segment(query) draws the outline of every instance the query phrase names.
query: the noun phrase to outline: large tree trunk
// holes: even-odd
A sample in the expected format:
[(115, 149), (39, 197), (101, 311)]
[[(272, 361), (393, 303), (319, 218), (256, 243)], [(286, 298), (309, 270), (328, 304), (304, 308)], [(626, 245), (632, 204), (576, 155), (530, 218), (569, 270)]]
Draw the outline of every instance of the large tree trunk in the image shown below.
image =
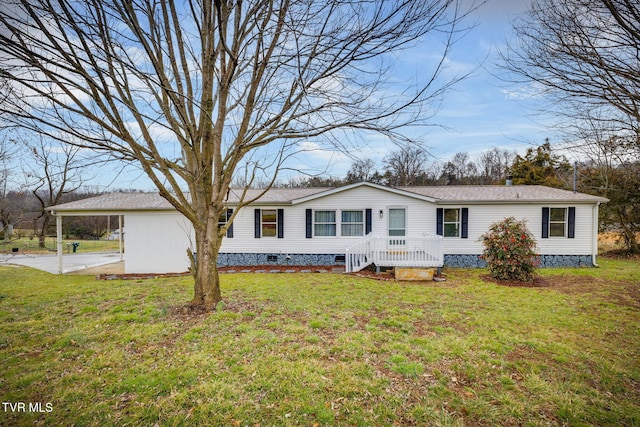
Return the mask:
[(222, 235), (218, 229), (218, 219), (221, 208), (216, 209), (214, 206), (209, 206), (208, 220), (204, 228), (195, 228), (196, 250), (193, 266), (195, 270), (194, 279), (194, 297), (191, 304), (201, 306), (211, 310), (222, 300), (218, 270), (217, 266), (218, 254), (222, 241)]

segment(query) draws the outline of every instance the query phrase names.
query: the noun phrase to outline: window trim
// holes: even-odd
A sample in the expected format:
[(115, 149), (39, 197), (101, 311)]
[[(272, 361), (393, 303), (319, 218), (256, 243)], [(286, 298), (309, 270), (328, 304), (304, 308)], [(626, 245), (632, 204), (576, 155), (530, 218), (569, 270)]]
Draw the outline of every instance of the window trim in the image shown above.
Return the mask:
[[(340, 237), (351, 238), (357, 238), (362, 237), (366, 235), (366, 209), (340, 209)], [(351, 222), (347, 221), (347, 222), (343, 221), (343, 212), (360, 212), (362, 215), (362, 220), (359, 222)], [(361, 225), (361, 234), (353, 235), (345, 235), (343, 232), (343, 225)]]
[[(280, 208), (270, 208), (266, 209), (256, 208), (254, 210), (254, 237), (258, 239), (263, 237), (275, 237), (279, 239), (284, 238), (284, 209)], [(275, 236), (270, 235), (266, 236), (264, 234), (264, 230), (263, 226), (265, 223), (263, 220), (263, 211), (273, 211), (274, 209), (276, 213), (275, 228), (276, 232)], [(268, 224), (272, 224), (274, 222), (269, 221)]]
[[(306, 232), (307, 238), (334, 238), (338, 237), (343, 238), (358, 238), (366, 236), (367, 224), (371, 225), (367, 218), (367, 209), (310, 209), (308, 214), (307, 226), (310, 227), (310, 233)], [(335, 225), (335, 235), (318, 235), (316, 232), (316, 225), (324, 225), (327, 224), (331, 224)], [(335, 212), (335, 222), (320, 222), (316, 221), (316, 212)], [(343, 221), (342, 212), (361, 212), (362, 216), (362, 222), (355, 222)], [(344, 225), (361, 225), (361, 234), (355, 235), (344, 235), (342, 227)]]
[[(278, 210), (274, 208), (267, 209), (260, 209), (260, 228), (261, 234), (260, 232), (261, 237), (268, 238), (276, 238), (278, 235)], [(269, 212), (273, 211), (274, 221), (265, 221), (264, 216), (265, 218), (265, 212)], [(273, 235), (269, 234), (265, 234), (265, 225), (270, 225), (275, 226), (273, 229)]]
[[(453, 239), (451, 238), (468, 239), (469, 229), (469, 207), (438, 207), (436, 210), (436, 234), (444, 238)], [(458, 232), (456, 236), (444, 236), (445, 224), (444, 218), (445, 216), (445, 210), (458, 210), (458, 216), (457, 214), (458, 221), (456, 222), (458, 226), (457, 230)], [(447, 224), (451, 224), (454, 222), (447, 222)]]
[[(568, 226), (568, 207), (549, 207), (549, 217), (548, 228), (549, 226), (548, 232), (549, 238), (567, 238), (568, 232), (567, 234)], [(563, 210), (563, 216), (562, 220), (553, 220), (553, 210)], [(556, 234), (552, 234), (553, 225), (562, 224), (562, 234), (560, 235)]]
[[(541, 238), (546, 239), (550, 238), (555, 239), (571, 239), (575, 238), (576, 226), (576, 206), (544, 206), (542, 209), (542, 229)], [(551, 213), (552, 209), (564, 209), (564, 221), (551, 220)], [(563, 235), (551, 235), (551, 228), (552, 224), (559, 224), (564, 223), (563, 231)]]
[[(336, 209), (314, 209), (312, 212), (312, 236), (315, 238), (334, 238), (338, 236), (337, 232), (338, 228), (338, 215)], [(318, 235), (316, 232), (316, 225), (328, 225), (332, 224), (335, 226), (333, 235)], [(316, 212), (334, 212), (334, 222), (320, 222), (316, 221)]]
[[(305, 211), (305, 238), (309, 239), (314, 238), (344, 238), (356, 238), (365, 236), (371, 233), (373, 228), (373, 221), (372, 208), (358, 209), (317, 209), (307, 208)], [(363, 234), (359, 236), (342, 236), (342, 225), (341, 220), (343, 211), (359, 211), (363, 212), (363, 229), (362, 227)], [(315, 215), (315, 211), (332, 211), (336, 213), (336, 236), (319, 236), (315, 234), (315, 224), (316, 226)]]
[[(443, 208), (443, 238), (461, 238), (462, 213), (461, 208)], [(455, 235), (447, 235), (447, 224), (456, 224), (455, 231), (456, 231)], [(446, 219), (447, 215), (447, 211), (456, 211), (456, 221), (447, 221)]]

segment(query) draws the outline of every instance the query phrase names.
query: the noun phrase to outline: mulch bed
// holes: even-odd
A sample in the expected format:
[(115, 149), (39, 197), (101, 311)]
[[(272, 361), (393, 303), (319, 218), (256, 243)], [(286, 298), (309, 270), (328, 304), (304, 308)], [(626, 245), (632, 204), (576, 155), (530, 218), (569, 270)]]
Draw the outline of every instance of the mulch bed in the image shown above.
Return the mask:
[(151, 273), (145, 274), (139, 273), (117, 274), (100, 274), (95, 277), (99, 280), (134, 280), (149, 279), (169, 277), (181, 277), (190, 275), (190, 272), (183, 272), (181, 273), (166, 273), (162, 274), (156, 273)]
[[(221, 267), (217, 270), (221, 273), (344, 273), (344, 266), (337, 265), (333, 266), (291, 266), (269, 265), (259, 265), (255, 266), (239, 266)], [(101, 274), (97, 275), (97, 280), (134, 280), (149, 279), (171, 277), (181, 277), (190, 275), (190, 272), (183, 272), (179, 273), (164, 273), (166, 274), (150, 273), (146, 274), (142, 273), (114, 274)]]
[(344, 265), (322, 266), (302, 266), (294, 265), (290, 266), (286, 265), (257, 265), (255, 266), (239, 266), (219, 267), (218, 271), (222, 273), (238, 273), (242, 272), (259, 273), (310, 273), (310, 272), (317, 273), (343, 273), (345, 269)]

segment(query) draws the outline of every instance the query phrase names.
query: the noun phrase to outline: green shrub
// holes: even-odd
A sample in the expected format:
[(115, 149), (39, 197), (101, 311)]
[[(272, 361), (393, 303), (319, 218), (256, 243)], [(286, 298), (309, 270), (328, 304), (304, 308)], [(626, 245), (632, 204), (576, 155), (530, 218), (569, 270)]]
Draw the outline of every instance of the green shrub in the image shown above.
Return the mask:
[(538, 264), (538, 256), (535, 251), (536, 246), (534, 238), (526, 226), (526, 221), (518, 220), (513, 217), (508, 217), (500, 221), (492, 224), (488, 232), (480, 237), (484, 247), (483, 257), (487, 263), (490, 272), (493, 277), (500, 280), (527, 282), (533, 281), (535, 270)]

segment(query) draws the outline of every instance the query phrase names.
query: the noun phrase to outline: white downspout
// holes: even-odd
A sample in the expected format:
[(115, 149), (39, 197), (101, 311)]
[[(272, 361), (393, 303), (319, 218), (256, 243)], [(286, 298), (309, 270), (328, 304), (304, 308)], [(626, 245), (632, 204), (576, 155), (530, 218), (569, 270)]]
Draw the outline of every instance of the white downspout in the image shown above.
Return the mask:
[(62, 217), (52, 212), (56, 217), (56, 243), (57, 247), (58, 265), (58, 274), (63, 274), (63, 255), (62, 244), (63, 246), (62, 237)]
[(592, 252), (592, 262), (594, 267), (600, 267), (597, 263), (598, 245), (598, 236), (599, 208), (600, 202), (597, 202), (594, 206), (592, 212), (593, 212), (592, 216), (593, 230), (592, 235), (593, 233)]

